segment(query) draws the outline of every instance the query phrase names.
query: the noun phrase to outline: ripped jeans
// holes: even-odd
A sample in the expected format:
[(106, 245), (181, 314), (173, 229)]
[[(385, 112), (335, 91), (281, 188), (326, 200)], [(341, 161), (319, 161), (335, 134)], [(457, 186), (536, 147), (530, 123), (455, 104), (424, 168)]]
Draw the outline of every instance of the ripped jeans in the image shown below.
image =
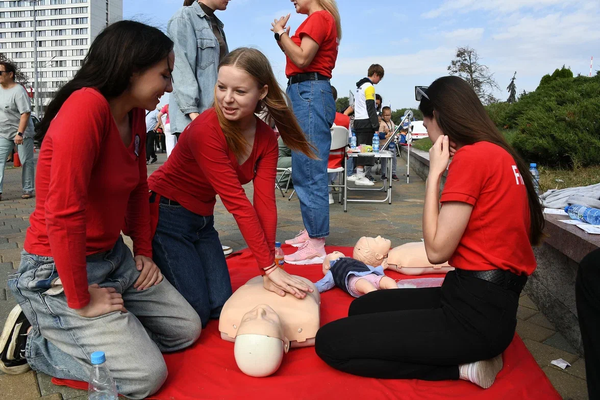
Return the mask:
[(9, 278), (8, 285), (32, 326), (26, 345), (26, 358), (32, 369), (58, 378), (88, 381), (91, 371), (90, 354), (95, 351), (105, 351), (106, 363), (116, 382), (119, 393), (133, 399), (145, 398), (158, 390), (166, 380), (167, 369), (161, 352), (169, 352), (184, 349), (196, 341), (200, 334), (201, 324), (196, 312), (166, 279), (157, 285), (142, 291), (132, 288), (140, 273), (136, 268), (132, 254), (120, 237), (112, 250), (86, 257), (88, 285), (97, 283), (102, 287), (113, 287), (122, 295), (127, 313), (118, 311), (92, 318), (85, 318), (67, 306), (66, 298), (59, 280), (53, 258), (34, 255), (23, 251), (18, 273)]

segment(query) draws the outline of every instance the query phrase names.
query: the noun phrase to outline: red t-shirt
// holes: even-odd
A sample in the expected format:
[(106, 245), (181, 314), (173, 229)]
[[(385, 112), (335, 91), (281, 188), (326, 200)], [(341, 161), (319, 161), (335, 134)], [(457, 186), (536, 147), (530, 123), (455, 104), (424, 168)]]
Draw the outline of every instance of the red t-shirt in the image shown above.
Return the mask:
[(341, 113), (337, 112), (336, 113), (334, 123), (335, 125), (342, 126), (348, 129), (350, 129), (350, 117)]
[(70, 308), (83, 308), (89, 303), (86, 256), (112, 249), (126, 224), (134, 243), (134, 254), (152, 257), (145, 148), (145, 110), (135, 108), (131, 113), (132, 139), (130, 145), (124, 145), (107, 101), (96, 89), (84, 88), (73, 93), (63, 105), (49, 127), (40, 152), (37, 168), (36, 185), (36, 207), (30, 218), (30, 226), (27, 231), (24, 247), (31, 254), (53, 257)]
[(516, 273), (530, 275), (536, 269), (536, 262), (530, 242), (530, 214), (526, 189), (515, 161), (510, 154), (499, 146), (488, 142), (480, 142), (459, 148), (450, 164), (447, 178), (441, 198), (441, 202), (464, 202), (472, 205), (473, 209), (468, 224), (456, 250), (448, 262), (454, 267), (469, 270), (488, 270), (498, 268)]
[(170, 123), (169, 110), (169, 104), (166, 104), (161, 108), (160, 113), (163, 113), (161, 114), (166, 115), (166, 118), (165, 123)]
[(299, 27), (291, 38), (296, 45), (300, 46), (303, 36), (307, 35), (320, 46), (311, 64), (302, 69), (297, 66), (286, 55), (286, 76), (289, 77), (300, 73), (311, 72), (316, 72), (330, 78), (332, 77), (332, 71), (335, 67), (338, 51), (339, 43), (335, 18), (327, 11), (323, 10), (312, 13)]
[[(199, 215), (208, 216), (213, 215), (217, 194), (226, 208), (234, 217), (246, 242), (253, 253), (260, 268), (273, 264), (277, 217), (276, 204), (274, 188), (278, 156), (278, 147), (275, 132), (257, 117), (255, 138), (250, 157), (242, 165), (238, 165), (237, 159), (228, 146), (223, 132), (219, 124), (214, 108), (210, 108), (190, 123), (182, 133), (177, 144), (166, 163), (150, 176), (149, 185), (151, 190), (169, 199), (176, 201), (188, 210)], [(249, 200), (242, 186), (250, 181), (254, 182), (254, 192), (253, 205)]]

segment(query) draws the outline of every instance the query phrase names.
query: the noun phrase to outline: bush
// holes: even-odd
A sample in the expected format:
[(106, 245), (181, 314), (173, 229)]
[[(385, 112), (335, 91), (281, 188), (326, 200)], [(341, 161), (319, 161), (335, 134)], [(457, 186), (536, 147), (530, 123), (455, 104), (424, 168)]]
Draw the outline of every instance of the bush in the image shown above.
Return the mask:
[(512, 104), (505, 102), (500, 102), (498, 103), (494, 103), (487, 106), (486, 107), (488, 114), (494, 123), (500, 128), (504, 128), (502, 124), (505, 119), (506, 114), (510, 108)]
[(543, 78), (541, 84), (535, 91), (524, 95), (514, 104), (499, 103), (487, 107), (489, 115), (500, 129), (516, 130), (511, 139), (513, 146), (526, 160), (548, 166), (571, 167), (575, 165), (587, 166), (592, 165), (600, 165), (600, 125), (599, 121), (600, 111), (600, 75), (592, 78), (580, 76), (574, 78), (571, 71), (563, 67), (556, 70), (553, 74)]

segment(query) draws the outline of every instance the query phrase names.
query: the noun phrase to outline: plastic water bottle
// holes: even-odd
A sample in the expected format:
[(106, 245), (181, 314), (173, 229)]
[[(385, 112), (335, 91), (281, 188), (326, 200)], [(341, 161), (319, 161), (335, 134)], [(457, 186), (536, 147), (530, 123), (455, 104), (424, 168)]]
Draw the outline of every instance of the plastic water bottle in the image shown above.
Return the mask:
[(354, 150), (356, 149), (357, 145), (357, 141), (356, 136), (353, 130), (351, 140), (351, 149)]
[(530, 163), (530, 168), (529, 170), (531, 174), (532, 175), (534, 188), (536, 193), (539, 195), (539, 173), (537, 169), (537, 164), (535, 163)]
[(275, 263), (278, 267), (283, 268), (284, 264), (284, 253), (281, 247), (281, 243), (279, 242), (275, 242)]
[(91, 358), (92, 367), (93, 367), (89, 381), (88, 390), (88, 400), (118, 400), (118, 394), (115, 383), (105, 362), (105, 353), (101, 351), (92, 353)]
[(570, 205), (565, 208), (565, 212), (567, 212), (570, 218), (574, 220), (578, 220), (584, 222), (594, 225), (600, 225), (600, 209), (593, 208), (580, 205)]
[(373, 137), (372, 148), (373, 146), (373, 152), (375, 153), (379, 153), (379, 146), (380, 142), (378, 133), (375, 133)]

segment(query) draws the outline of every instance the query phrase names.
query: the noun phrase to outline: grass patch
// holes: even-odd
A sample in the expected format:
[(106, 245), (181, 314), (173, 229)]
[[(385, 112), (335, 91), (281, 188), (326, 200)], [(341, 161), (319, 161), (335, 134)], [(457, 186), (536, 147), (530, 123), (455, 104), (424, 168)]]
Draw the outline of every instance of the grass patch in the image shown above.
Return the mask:
[(599, 183), (600, 181), (600, 166), (581, 167), (577, 167), (571, 170), (569, 169), (557, 169), (542, 167), (537, 168), (540, 174), (540, 193), (543, 193), (548, 190), (553, 189), (560, 189), (572, 187), (586, 186)]
[(428, 152), (429, 150), (432, 146), (432, 141), (428, 138), (424, 138), (412, 142), (412, 147), (416, 149)]

